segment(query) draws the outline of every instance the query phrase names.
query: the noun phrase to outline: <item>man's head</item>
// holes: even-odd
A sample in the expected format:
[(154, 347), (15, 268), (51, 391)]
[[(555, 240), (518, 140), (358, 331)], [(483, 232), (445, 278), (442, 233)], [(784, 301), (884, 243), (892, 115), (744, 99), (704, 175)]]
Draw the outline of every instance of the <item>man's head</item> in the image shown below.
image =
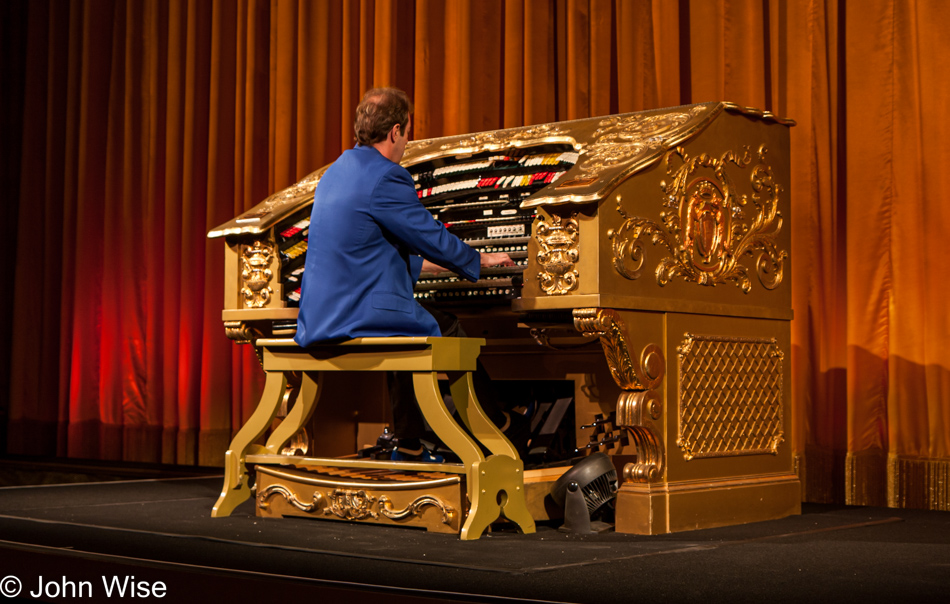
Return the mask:
[(374, 88), (365, 93), (361, 102), (357, 108), (354, 128), (358, 145), (371, 146), (384, 141), (390, 136), (394, 126), (398, 126), (398, 134), (404, 137), (408, 135), (407, 129), (409, 124), (412, 105), (406, 93), (396, 88)]

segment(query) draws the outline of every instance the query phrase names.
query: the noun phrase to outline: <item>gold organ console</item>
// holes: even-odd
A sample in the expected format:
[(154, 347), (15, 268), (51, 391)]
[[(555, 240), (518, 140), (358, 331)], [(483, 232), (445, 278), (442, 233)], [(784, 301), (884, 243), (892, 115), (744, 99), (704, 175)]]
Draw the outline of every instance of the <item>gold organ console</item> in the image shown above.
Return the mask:
[[(576, 448), (608, 453), (622, 478), (616, 501), (616, 531), (655, 534), (778, 518), (800, 512), (800, 484), (794, 470), (790, 442), (790, 229), (789, 127), (795, 122), (729, 103), (717, 102), (410, 142), (402, 162), (413, 176), (421, 203), (451, 231), (479, 251), (507, 250), (517, 266), (486, 269), (474, 285), (449, 273), (421, 275), (415, 297), (456, 313), (471, 336), (486, 339), (480, 356), (495, 380), (565, 380), (573, 383)], [(324, 170), (319, 170), (208, 234), (227, 243), (225, 329), (233, 340), (254, 344), (293, 337), (313, 194)], [(524, 472), (528, 507), (536, 520), (549, 518), (543, 498), (564, 467)], [(369, 484), (325, 469), (310, 484)], [(427, 466), (425, 479), (446, 483), (438, 468)], [(300, 449), (287, 463), (301, 467)], [(285, 513), (300, 513), (301, 507), (284, 504)], [(258, 482), (274, 473), (263, 465)], [(261, 499), (258, 514), (274, 509)], [(373, 498), (368, 487), (354, 492)]]

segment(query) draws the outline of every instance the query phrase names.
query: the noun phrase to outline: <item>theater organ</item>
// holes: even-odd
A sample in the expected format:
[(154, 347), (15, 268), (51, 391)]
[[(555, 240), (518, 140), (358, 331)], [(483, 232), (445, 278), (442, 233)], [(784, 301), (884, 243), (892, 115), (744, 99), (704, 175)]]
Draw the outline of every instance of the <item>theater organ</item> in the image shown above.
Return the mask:
[[(415, 298), (453, 309), (471, 335), (488, 338), (481, 355), (494, 377), (570, 380), (574, 381), (577, 447), (609, 453), (623, 478), (616, 504), (617, 531), (651, 534), (783, 517), (800, 511), (800, 485), (793, 468), (790, 440), (790, 213), (789, 120), (729, 103), (702, 104), (410, 142), (402, 162), (412, 175), (420, 201), (447, 228), (479, 251), (507, 251), (517, 266), (484, 269), (474, 285), (449, 273), (420, 275)], [(318, 186), (322, 168), (208, 234), (227, 241), (224, 324), (230, 338), (243, 342), (293, 335), (314, 189)]]

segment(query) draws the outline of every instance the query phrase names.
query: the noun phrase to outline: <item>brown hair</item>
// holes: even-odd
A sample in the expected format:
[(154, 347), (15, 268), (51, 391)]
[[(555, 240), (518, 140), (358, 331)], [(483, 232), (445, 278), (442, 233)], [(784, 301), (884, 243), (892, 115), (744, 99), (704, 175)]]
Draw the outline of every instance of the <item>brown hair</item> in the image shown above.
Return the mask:
[(366, 92), (357, 108), (354, 126), (357, 142), (360, 146), (369, 146), (384, 140), (394, 125), (400, 125), (400, 135), (404, 134), (413, 108), (407, 94), (396, 88), (375, 88)]

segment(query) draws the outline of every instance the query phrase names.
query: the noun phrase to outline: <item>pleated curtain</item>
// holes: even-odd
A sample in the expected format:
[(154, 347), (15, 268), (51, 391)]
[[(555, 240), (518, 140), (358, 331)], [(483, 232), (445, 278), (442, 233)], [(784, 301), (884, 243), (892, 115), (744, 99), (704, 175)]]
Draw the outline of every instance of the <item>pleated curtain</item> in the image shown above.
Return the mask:
[(414, 138), (426, 138), (708, 101), (728, 100), (794, 119), (792, 145), (793, 429), (792, 441), (807, 500), (950, 509), (950, 258), (942, 246), (950, 237), (950, 205), (942, 197), (950, 189), (949, 42), (943, 30), (950, 21), (950, 4), (941, 0), (62, 0), (32, 0), (11, 13), (22, 21), (22, 53), (4, 53), (4, 67), (20, 68), (22, 85), (3, 94), (20, 96), (16, 140), (3, 143), (19, 155), (18, 189), (6, 192), (16, 206), (16, 261), (12, 284), (7, 446), (8, 453), (204, 465), (220, 464), (229, 439), (252, 411), (264, 378), (252, 350), (232, 344), (222, 333), (223, 244), (205, 233), (316, 169), (353, 144), (352, 113), (364, 89), (391, 84), (407, 90), (415, 101)]

